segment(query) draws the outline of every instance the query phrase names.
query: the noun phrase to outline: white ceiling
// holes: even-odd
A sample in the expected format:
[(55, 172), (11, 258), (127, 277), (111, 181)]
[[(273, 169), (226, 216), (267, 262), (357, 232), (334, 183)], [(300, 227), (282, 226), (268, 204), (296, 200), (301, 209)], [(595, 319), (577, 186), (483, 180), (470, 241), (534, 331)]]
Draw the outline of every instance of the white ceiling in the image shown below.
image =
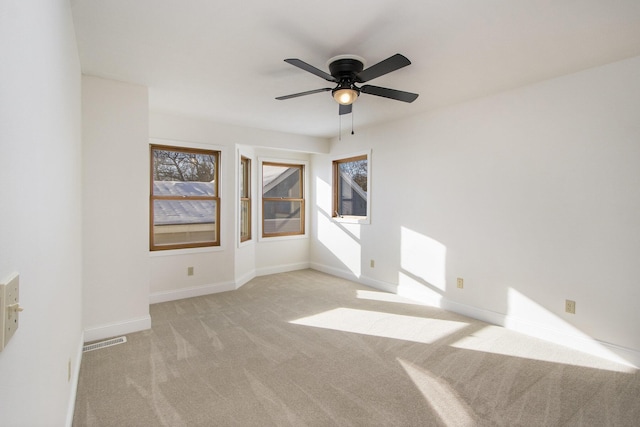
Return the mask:
[[(352, 1), (250, 0), (228, 1), (204, 0), (71, 0), (83, 73), (149, 86), (151, 111), (169, 112), (251, 127), (323, 137), (337, 136), (339, 124), (338, 108), (329, 91), (284, 101), (273, 99), (277, 96), (332, 86), (324, 80), (282, 61), (286, 58), (297, 58), (328, 72), (327, 59), (340, 54), (354, 54), (366, 58), (365, 68), (399, 52), (413, 61), (411, 65), (374, 80), (370, 84), (418, 93), (420, 97), (410, 104), (364, 94), (353, 104), (355, 129), (536, 82), (640, 54), (640, 0), (384, 0)], [(351, 127), (351, 116), (343, 116), (343, 132)]]

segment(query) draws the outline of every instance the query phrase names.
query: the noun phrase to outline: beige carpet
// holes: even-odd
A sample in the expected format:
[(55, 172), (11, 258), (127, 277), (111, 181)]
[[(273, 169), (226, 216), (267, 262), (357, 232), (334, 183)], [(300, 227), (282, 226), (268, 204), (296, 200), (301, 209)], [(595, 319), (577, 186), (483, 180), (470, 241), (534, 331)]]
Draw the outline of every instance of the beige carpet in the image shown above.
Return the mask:
[(640, 374), (635, 370), (438, 309), (418, 305), (398, 297), (311, 270), (258, 277), (236, 291), (150, 306), (153, 329), (129, 335), (125, 344), (84, 353), (82, 363), (73, 426), (494, 426), (640, 426)]

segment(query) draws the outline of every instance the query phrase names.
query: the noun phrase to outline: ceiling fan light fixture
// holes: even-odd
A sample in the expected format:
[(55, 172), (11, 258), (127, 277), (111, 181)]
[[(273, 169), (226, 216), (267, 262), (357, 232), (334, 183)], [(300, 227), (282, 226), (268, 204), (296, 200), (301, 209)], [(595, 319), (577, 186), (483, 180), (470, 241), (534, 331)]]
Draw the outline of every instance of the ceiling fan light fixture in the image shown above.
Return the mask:
[(349, 105), (353, 103), (357, 98), (359, 94), (358, 91), (351, 88), (341, 88), (333, 91), (333, 96), (336, 101), (337, 102), (342, 105)]

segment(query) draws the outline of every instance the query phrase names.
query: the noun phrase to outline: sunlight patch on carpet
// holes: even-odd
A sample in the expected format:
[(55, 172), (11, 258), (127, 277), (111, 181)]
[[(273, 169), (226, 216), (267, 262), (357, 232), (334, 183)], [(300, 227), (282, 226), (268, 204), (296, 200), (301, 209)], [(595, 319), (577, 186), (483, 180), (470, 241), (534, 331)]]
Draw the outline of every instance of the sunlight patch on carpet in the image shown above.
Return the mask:
[(367, 335), (430, 344), (466, 327), (467, 323), (463, 322), (403, 315), (375, 311), (361, 310), (341, 307), (329, 311), (291, 321), (288, 323)]
[(428, 371), (407, 361), (397, 358), (397, 360), (431, 407), (439, 416), (444, 425), (451, 426), (469, 427), (477, 425), (472, 416), (473, 410), (460, 398), (452, 387), (444, 380), (435, 376)]

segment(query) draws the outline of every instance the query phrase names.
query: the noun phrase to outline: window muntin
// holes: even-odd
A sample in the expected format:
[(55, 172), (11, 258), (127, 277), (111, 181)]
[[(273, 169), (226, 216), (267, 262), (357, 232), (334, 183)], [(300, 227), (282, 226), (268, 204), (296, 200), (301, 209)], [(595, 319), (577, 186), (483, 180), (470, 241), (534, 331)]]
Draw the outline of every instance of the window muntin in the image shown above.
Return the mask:
[(305, 233), (305, 227), (304, 220), (305, 216), (304, 187), (304, 165), (262, 162), (262, 237), (300, 235)]
[(220, 204), (218, 185), (220, 152), (216, 151), (156, 145), (151, 145), (150, 236), (150, 251), (161, 250), (213, 246), (219, 246), (220, 226), (219, 222)]
[(240, 179), (239, 183), (240, 195), (240, 240), (242, 243), (251, 239), (251, 159), (241, 156), (240, 167)]
[(333, 217), (355, 217), (366, 218), (368, 214), (368, 159), (367, 155), (362, 155), (343, 159), (335, 160), (333, 164)]

